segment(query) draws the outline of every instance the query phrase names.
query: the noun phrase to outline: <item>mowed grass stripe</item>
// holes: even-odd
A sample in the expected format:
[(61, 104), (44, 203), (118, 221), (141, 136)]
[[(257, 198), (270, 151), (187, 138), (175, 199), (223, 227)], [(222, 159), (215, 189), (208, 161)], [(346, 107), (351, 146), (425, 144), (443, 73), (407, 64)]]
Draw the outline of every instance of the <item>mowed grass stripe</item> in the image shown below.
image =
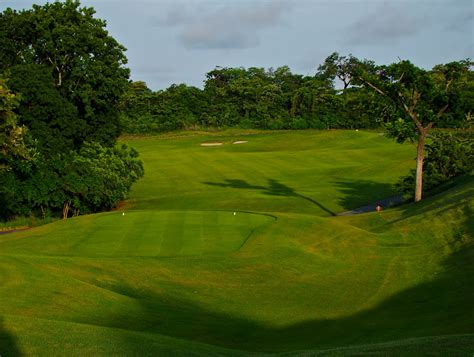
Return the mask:
[(168, 256), (172, 256), (179, 255), (184, 243), (188, 237), (184, 237), (185, 231), (184, 233), (187, 212), (180, 212), (178, 215), (177, 212), (167, 212), (166, 215), (165, 228), (163, 232), (163, 238), (162, 242), (160, 246), (160, 255)]
[[(119, 245), (112, 255), (121, 256), (134, 255), (139, 256), (147, 254), (154, 254), (152, 252), (156, 244), (156, 239), (158, 239), (157, 233), (158, 229), (154, 224), (154, 219), (153, 214), (148, 215), (145, 217), (134, 212), (122, 212), (122, 221), (126, 222), (128, 227), (121, 225), (122, 233), (122, 238)], [(119, 214), (119, 220), (120, 218), (120, 212)]]

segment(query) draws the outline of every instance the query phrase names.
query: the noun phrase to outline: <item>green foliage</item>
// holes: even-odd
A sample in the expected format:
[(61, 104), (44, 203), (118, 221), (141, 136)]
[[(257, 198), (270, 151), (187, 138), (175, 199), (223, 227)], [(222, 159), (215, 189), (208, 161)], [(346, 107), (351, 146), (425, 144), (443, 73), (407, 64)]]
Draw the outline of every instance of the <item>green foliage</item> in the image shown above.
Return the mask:
[(18, 105), (18, 98), (9, 89), (6, 85), (5, 80), (0, 77), (0, 174), (4, 169), (9, 169), (12, 162), (16, 159), (27, 158), (27, 150), (24, 142), (25, 128), (17, 125), (17, 118), (13, 111)]
[(386, 123), (391, 123), (398, 113), (397, 108), (389, 101), (384, 97), (378, 95), (372, 90), (368, 88), (352, 86), (343, 91), (339, 96), (341, 97), (340, 103), (334, 112), (339, 118), (339, 127), (350, 128), (359, 128), (376, 129), (383, 128)]
[[(352, 70), (352, 74), (358, 84), (374, 90), (383, 97), (391, 100), (403, 117), (392, 123), (386, 124), (388, 135), (395, 138), (401, 143), (407, 140), (417, 140), (417, 165), (415, 177), (415, 202), (419, 202), (422, 198), (423, 184), (423, 166), (425, 142), (428, 134), (433, 127), (449, 124), (459, 127), (464, 127), (464, 117), (459, 117), (459, 108), (467, 101), (459, 99), (465, 97), (463, 93), (471, 87), (463, 84), (464, 79), (471, 77), (471, 60), (465, 60), (436, 66), (430, 71), (419, 68), (406, 60), (401, 60), (400, 62), (389, 65), (376, 66), (373, 62), (367, 61), (359, 62)], [(470, 108), (465, 118), (470, 118)], [(407, 123), (404, 119), (408, 119), (412, 123)], [(457, 117), (452, 115), (457, 112)]]
[(17, 168), (1, 179), (4, 190), (3, 195), (4, 199), (3, 214), (9, 216), (38, 214), (44, 216), (47, 211), (58, 216), (66, 205), (67, 209), (66, 217), (70, 209), (73, 214), (96, 212), (114, 207), (117, 202), (126, 198), (131, 187), (144, 173), (142, 164), (136, 151), (124, 145), (113, 147), (104, 147), (97, 143), (86, 142), (78, 152), (72, 151), (47, 155), (39, 154), (26, 170), (21, 171)]
[(334, 52), (326, 58), (323, 64), (318, 67), (317, 77), (318, 77), (329, 82), (329, 83), (333, 83), (336, 78), (343, 83), (344, 89), (346, 89), (352, 84), (353, 78), (353, 68), (359, 64), (359, 60), (350, 54), (347, 56), (341, 56), (336, 52)]
[[(50, 79), (43, 86), (49, 86), (48, 97), (52, 92), (52, 85), (63, 99), (75, 107), (78, 121), (83, 121), (81, 131), (77, 135), (112, 146), (119, 133), (119, 126), (117, 104), (127, 85), (129, 70), (124, 67), (126, 60), (123, 47), (105, 31), (105, 21), (94, 18), (95, 9), (80, 6), (79, 1), (68, 0), (64, 2), (48, 3), (42, 6), (36, 5), (30, 10), (15, 11), (7, 8), (0, 16), (0, 69), (4, 71), (18, 65), (41, 65), (50, 68)], [(41, 78), (35, 75), (33, 81), (46, 80), (43, 69)], [(24, 89), (28, 82), (28, 78), (22, 78), (20, 86)], [(32, 74), (35, 70), (30, 67), (27, 71)], [(27, 100), (36, 100), (31, 94)], [(36, 103), (41, 106), (49, 103)]]
[[(125, 132), (134, 134), (203, 127), (234, 127), (268, 129), (305, 129), (380, 128), (387, 124), (388, 132), (399, 141), (414, 140), (418, 134), (406, 125), (390, 124), (400, 118), (407, 122), (412, 119), (405, 109), (413, 107), (413, 114), (421, 118), (420, 125), (426, 125), (431, 122), (437, 127), (469, 127), (472, 123), (472, 115), (474, 79), (468, 60), (439, 65), (428, 71), (417, 67), (408, 61), (380, 66), (369, 60), (361, 61), (351, 55), (345, 57), (333, 52), (325, 61), (314, 76), (304, 76), (293, 74), (287, 66), (267, 70), (255, 67), (217, 68), (207, 73), (203, 90), (185, 85), (174, 85), (165, 90), (156, 92), (149, 90), (144, 82), (132, 82), (121, 103), (121, 121)], [(365, 83), (370, 83), (385, 94), (380, 95)], [(339, 82), (343, 83), (344, 89), (334, 89)]]
[(30, 135), (37, 141), (39, 149), (45, 152), (52, 153), (66, 152), (72, 149), (78, 149), (82, 144), (86, 130), (87, 121), (79, 117), (77, 108), (57, 91), (53, 81), (52, 70), (47, 66), (35, 64), (23, 64), (14, 66), (9, 69), (9, 86), (16, 92), (21, 94), (20, 102), (16, 111), (18, 115), (20, 123), (29, 128)]
[(353, 67), (353, 75), (356, 79), (355, 83), (373, 89), (384, 97), (390, 100), (395, 107), (393, 111), (397, 116), (392, 118), (392, 122), (386, 125), (389, 134), (400, 142), (417, 139), (421, 129), (428, 126), (449, 128), (454, 127), (461, 128), (466, 126), (466, 116), (472, 108), (472, 90), (473, 86), (472, 79), (471, 62), (467, 60), (460, 61), (436, 66), (430, 71), (419, 68), (406, 60), (394, 64), (377, 66), (369, 61), (364, 61)]
[[(430, 142), (426, 144), (426, 156), (424, 162), (423, 190), (429, 191), (434, 189), (458, 176), (465, 174), (470, 174), (474, 169), (474, 136), (472, 132), (445, 133), (441, 132), (436, 132), (432, 137)], [(415, 186), (415, 170), (411, 170), (410, 174), (401, 178), (397, 185), (398, 191), (409, 197), (413, 194)]]
[(413, 141), (417, 138), (417, 131), (415, 123), (410, 120), (408, 121), (402, 118), (398, 118), (397, 120), (385, 123), (384, 127), (386, 130), (386, 136), (396, 139), (397, 143), (402, 143), (406, 141), (406, 140)]
[[(114, 146), (120, 130), (118, 106), (120, 98), (128, 86), (129, 69), (125, 68), (126, 58), (124, 54), (125, 48), (109, 35), (102, 20), (94, 18), (95, 11), (91, 8), (81, 8), (79, 1), (69, 1), (49, 3), (42, 6), (34, 5), (31, 10), (16, 11), (9, 9), (0, 14), (0, 73), (8, 77), (8, 86), (20, 96), (15, 99), (1, 81), (2, 150), (0, 159), (3, 166), (8, 165), (9, 170), (0, 177), (0, 219), (20, 215), (62, 215), (65, 219), (70, 213), (95, 212), (113, 207), (118, 201), (126, 197), (133, 183), (143, 176), (143, 168), (136, 151), (123, 146)], [(36, 150), (35, 155), (28, 160), (16, 160), (14, 155), (21, 156), (22, 146), (20, 138), (24, 133), (24, 128), (28, 129), (28, 138)], [(133, 89), (137, 95), (146, 93), (146, 87), (138, 82)]]
[(313, 77), (293, 74), (286, 65), (276, 69), (250, 68), (217, 68), (207, 73), (204, 90), (184, 85), (174, 85), (163, 91), (151, 92), (144, 83), (132, 82), (121, 104), (122, 112), (121, 120), (125, 132), (134, 134), (139, 133), (154, 133), (162, 131), (203, 127), (232, 127), (268, 129), (301, 129), (316, 128), (320, 129), (341, 128), (380, 128), (380, 123), (386, 120), (388, 106), (367, 90), (358, 88), (351, 88), (341, 93), (334, 89), (333, 81), (319, 74)]
[(68, 190), (69, 199), (73, 208), (77, 210), (88, 212), (95, 212), (114, 207), (117, 202), (126, 198), (131, 188), (132, 184), (144, 175), (144, 171), (142, 163), (138, 158), (138, 153), (135, 149), (127, 147), (125, 144), (111, 148), (105, 148), (96, 143), (85, 143), (79, 152), (75, 154), (70, 163), (66, 175), (66, 183)]
[(131, 82), (127, 91), (123, 97), (120, 105), (121, 113), (120, 119), (123, 131), (130, 134), (148, 133), (154, 133), (194, 127), (200, 124), (205, 125), (206, 111), (207, 104), (203, 95), (202, 91), (197, 88), (184, 85), (174, 85), (164, 91), (153, 92), (149, 90), (144, 82)]
[[(426, 121), (435, 119), (438, 127), (469, 127), (472, 123), (473, 88), (474, 84), (472, 72), (469, 68), (469, 61), (461, 61), (437, 66), (431, 71), (426, 71), (404, 61), (387, 66), (376, 66), (374, 62), (367, 60), (361, 61), (351, 55), (344, 56), (334, 53), (327, 57), (314, 76), (304, 76), (292, 73), (287, 66), (267, 70), (255, 67), (217, 68), (207, 73), (203, 90), (183, 84), (173, 85), (165, 90), (153, 92), (141, 81), (131, 83), (120, 104), (121, 113), (120, 120), (125, 134), (146, 134), (181, 129), (238, 127), (264, 129), (306, 129), (381, 128), (388, 122), (389, 133), (401, 141), (414, 138), (405, 126), (397, 133), (398, 126), (389, 124), (399, 118), (407, 119), (401, 100), (407, 102), (415, 95), (421, 94), (416, 112)], [(386, 96), (379, 96), (371, 88), (362, 86), (369, 80), (386, 90)], [(449, 95), (439, 95), (440, 91), (448, 82)], [(449, 107), (443, 111), (443, 115), (436, 115), (435, 110), (443, 108), (449, 101)], [(340, 83), (344, 84), (343, 90), (334, 89)], [(452, 71), (459, 73), (453, 76)]]

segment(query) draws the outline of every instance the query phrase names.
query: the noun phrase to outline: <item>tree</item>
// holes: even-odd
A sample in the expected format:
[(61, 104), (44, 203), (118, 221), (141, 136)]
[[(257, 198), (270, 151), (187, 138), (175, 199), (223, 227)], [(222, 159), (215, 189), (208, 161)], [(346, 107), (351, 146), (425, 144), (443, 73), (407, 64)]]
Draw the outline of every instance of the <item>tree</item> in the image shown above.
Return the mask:
[(62, 212), (63, 218), (67, 218), (70, 209), (73, 209), (76, 215), (81, 211), (86, 212), (96, 212), (114, 207), (117, 202), (126, 198), (133, 183), (144, 175), (143, 163), (138, 159), (138, 151), (123, 144), (112, 148), (105, 148), (97, 143), (86, 142), (78, 153), (74, 153), (71, 161), (68, 161), (63, 182), (62, 192), (64, 192), (63, 207)]
[(78, 135), (108, 145), (113, 145), (120, 132), (118, 111), (117, 105), (128, 84), (129, 71), (125, 66), (127, 61), (124, 53), (125, 48), (109, 35), (105, 28), (105, 21), (95, 18), (93, 8), (80, 7), (79, 1), (67, 0), (63, 2), (48, 3), (42, 6), (33, 5), (33, 9), (18, 11), (7, 9), (0, 15), (0, 69), (4, 72), (17, 65), (41, 65), (50, 69), (50, 83), (63, 98), (76, 108), (78, 120), (82, 120), (85, 124)]
[(353, 76), (358, 82), (371, 88), (381, 95), (390, 99), (411, 121), (407, 123), (402, 118), (388, 126), (389, 133), (397, 138), (400, 143), (408, 139), (413, 139), (417, 141), (417, 156), (415, 198), (415, 202), (422, 200), (424, 150), (426, 139), (432, 127), (441, 122), (443, 116), (458, 94), (459, 87), (457, 82), (470, 71), (471, 62), (469, 60), (454, 62), (434, 67), (431, 72), (417, 67), (407, 60), (389, 65), (376, 66), (371, 62), (367, 61), (361, 62), (353, 69)]
[(318, 78), (329, 81), (333, 83), (336, 77), (342, 82), (344, 90), (348, 88), (352, 83), (353, 79), (353, 68), (359, 63), (356, 57), (355, 57), (350, 54), (346, 57), (347, 56), (340, 56), (337, 52), (333, 52), (331, 55), (326, 58), (324, 63), (318, 67), (318, 71), (316, 75)]

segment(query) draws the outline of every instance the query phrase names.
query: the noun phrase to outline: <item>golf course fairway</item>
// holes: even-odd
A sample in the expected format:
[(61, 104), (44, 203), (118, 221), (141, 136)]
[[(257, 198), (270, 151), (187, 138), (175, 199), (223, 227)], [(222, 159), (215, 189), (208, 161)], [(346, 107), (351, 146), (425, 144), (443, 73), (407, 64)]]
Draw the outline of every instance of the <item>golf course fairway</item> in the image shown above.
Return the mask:
[[(394, 183), (414, 167), (415, 146), (398, 144), (377, 132), (351, 131), (318, 131), (268, 132), (231, 130), (213, 133), (185, 132), (152, 137), (128, 137), (121, 140), (138, 150), (145, 167), (145, 177), (133, 187), (131, 197), (114, 211), (77, 217), (14, 233), (0, 235), (0, 355), (163, 355), (230, 356), (275, 355), (471, 355), (474, 351), (474, 177), (461, 177), (447, 189), (416, 204), (410, 203), (378, 212), (344, 216), (338, 214), (395, 195)], [(223, 143), (208, 147), (201, 143)]]

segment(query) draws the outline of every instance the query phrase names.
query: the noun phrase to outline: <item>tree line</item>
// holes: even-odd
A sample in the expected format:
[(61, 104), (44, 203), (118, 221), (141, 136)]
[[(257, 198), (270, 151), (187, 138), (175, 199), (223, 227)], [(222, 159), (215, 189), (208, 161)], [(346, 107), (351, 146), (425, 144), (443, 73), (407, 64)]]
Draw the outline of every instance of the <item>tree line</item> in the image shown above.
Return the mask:
[[(371, 129), (380, 128), (397, 119), (406, 117), (404, 110), (386, 96), (382, 96), (371, 87), (362, 82), (356, 71), (362, 68), (375, 72), (378, 66), (373, 62), (333, 53), (320, 65), (312, 76), (305, 76), (294, 73), (286, 66), (275, 69), (251, 68), (217, 68), (207, 73), (203, 89), (183, 84), (173, 85), (164, 90), (151, 91), (143, 81), (131, 82), (120, 103), (121, 121), (125, 133), (133, 134), (150, 133), (185, 129), (234, 127), (264, 129)], [(473, 85), (472, 72), (468, 66), (464, 79), (470, 83), (456, 88), (456, 101), (452, 100), (448, 109), (437, 121), (437, 126), (444, 128), (464, 128), (472, 126), (471, 116), (466, 119), (466, 114), (471, 112), (473, 102), (472, 93)], [(423, 71), (435, 79), (439, 74), (439, 65), (430, 71)], [(459, 66), (466, 68), (467, 61), (459, 61)]]
[(207, 73), (203, 89), (181, 84), (171, 86), (165, 90), (151, 91), (142, 80), (131, 83), (121, 102), (121, 119), (124, 132), (132, 134), (149, 133), (183, 129), (235, 127), (277, 130), (282, 129), (298, 129), (377, 128), (388, 119), (388, 105), (369, 89), (352, 87), (342, 91), (335, 88), (335, 80), (322, 71), (313, 76), (304, 76), (292, 73), (288, 66), (275, 69), (252, 68), (217, 68)]

